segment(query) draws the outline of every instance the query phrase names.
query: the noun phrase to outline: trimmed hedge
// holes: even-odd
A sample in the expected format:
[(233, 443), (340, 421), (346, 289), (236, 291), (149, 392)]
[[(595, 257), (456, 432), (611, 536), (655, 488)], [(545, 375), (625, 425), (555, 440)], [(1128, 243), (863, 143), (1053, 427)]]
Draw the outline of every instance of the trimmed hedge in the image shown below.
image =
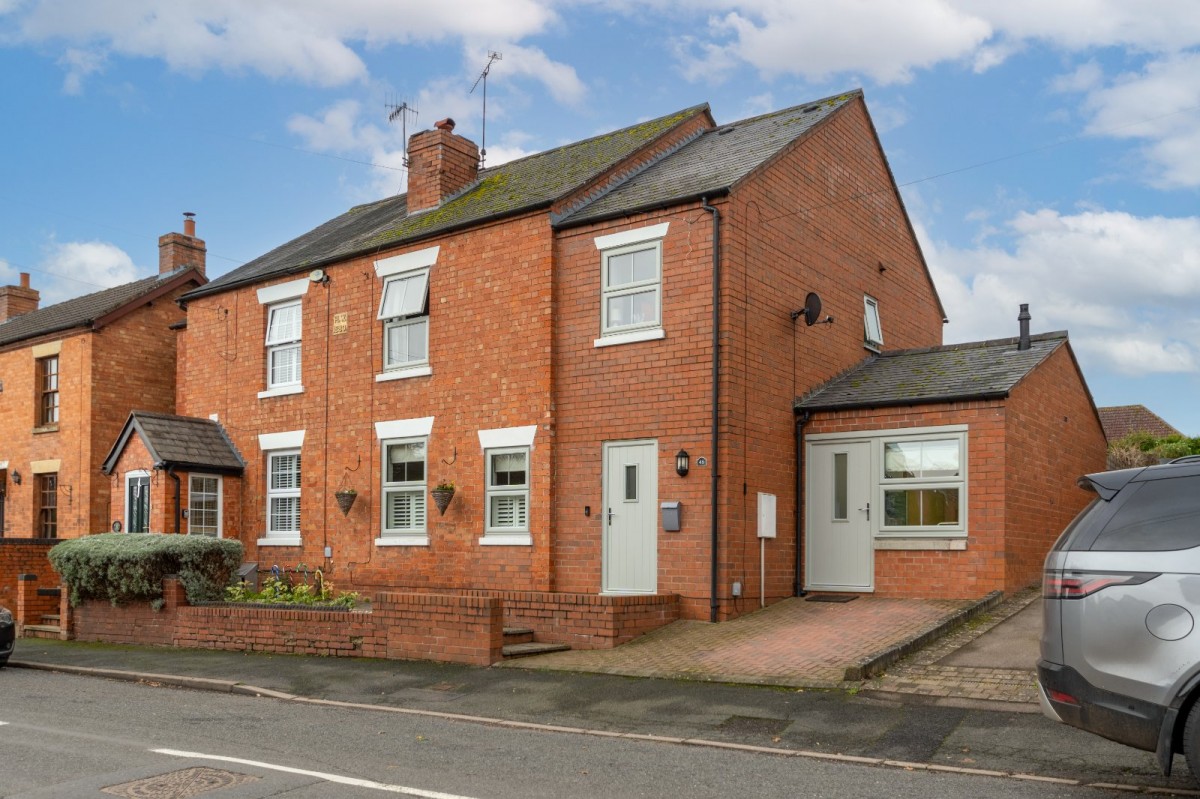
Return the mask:
[(104, 533), (60, 542), (49, 551), (49, 559), (69, 590), (70, 601), (74, 607), (88, 599), (107, 599), (114, 605), (134, 601), (162, 602), (162, 578), (177, 574), (190, 602), (212, 601), (223, 598), (224, 588), (243, 559), (243, 547), (240, 541), (185, 535)]

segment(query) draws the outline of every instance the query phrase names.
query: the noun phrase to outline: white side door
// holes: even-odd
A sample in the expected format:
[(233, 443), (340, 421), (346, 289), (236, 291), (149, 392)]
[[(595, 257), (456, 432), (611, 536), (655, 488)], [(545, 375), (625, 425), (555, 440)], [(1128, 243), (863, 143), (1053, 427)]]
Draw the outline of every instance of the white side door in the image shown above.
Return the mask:
[(603, 531), (602, 589), (604, 593), (625, 594), (654, 594), (657, 590), (657, 532), (658, 528), (657, 461), (657, 441), (642, 441), (612, 442), (603, 445), (603, 489), (604, 505), (601, 510)]
[(806, 529), (805, 560), (806, 586), (809, 590), (868, 592), (873, 590), (873, 550), (871, 514), (878, 511), (870, 506), (870, 465), (871, 443), (862, 441), (809, 443), (807, 452)]

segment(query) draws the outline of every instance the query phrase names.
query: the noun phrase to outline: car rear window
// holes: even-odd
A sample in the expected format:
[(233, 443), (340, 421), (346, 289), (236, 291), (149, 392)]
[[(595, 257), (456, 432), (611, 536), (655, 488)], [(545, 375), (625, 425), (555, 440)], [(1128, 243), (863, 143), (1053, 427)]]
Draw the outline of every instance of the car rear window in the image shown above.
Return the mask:
[(1200, 480), (1193, 478), (1175, 478), (1150, 481), (1140, 484), (1117, 509), (1090, 549), (1102, 551), (1162, 551), (1188, 549), (1200, 545)]
[(1089, 516), (1101, 501), (1097, 496), (1091, 500), (1076, 516), (1061, 534), (1052, 548), (1053, 550), (1058, 551), (1066, 550), (1076, 548), (1071, 546), (1075, 531), (1079, 529), (1083, 520)]

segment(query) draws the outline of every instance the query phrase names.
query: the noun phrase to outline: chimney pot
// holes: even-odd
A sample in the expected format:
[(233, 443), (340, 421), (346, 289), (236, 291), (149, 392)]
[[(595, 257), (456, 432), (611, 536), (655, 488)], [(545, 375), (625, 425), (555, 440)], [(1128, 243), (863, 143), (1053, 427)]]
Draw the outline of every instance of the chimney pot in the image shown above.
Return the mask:
[(184, 235), (193, 238), (195, 237), (195, 219), (194, 221), (195, 214), (192, 212), (184, 212)]
[(20, 280), (20, 288), (30, 289), (30, 273), (26, 272), (23, 272), (19, 274)]
[(1023, 302), (1020, 306), (1020, 312), (1018, 318), (1020, 329), (1017, 349), (1020, 351), (1028, 350), (1031, 346), (1030, 333), (1030, 324), (1031, 316), (1029, 312), (1029, 305)]
[(455, 121), (450, 117), (437, 121), (434, 126), (439, 130), (444, 130), (448, 132), (452, 132), (456, 125)]

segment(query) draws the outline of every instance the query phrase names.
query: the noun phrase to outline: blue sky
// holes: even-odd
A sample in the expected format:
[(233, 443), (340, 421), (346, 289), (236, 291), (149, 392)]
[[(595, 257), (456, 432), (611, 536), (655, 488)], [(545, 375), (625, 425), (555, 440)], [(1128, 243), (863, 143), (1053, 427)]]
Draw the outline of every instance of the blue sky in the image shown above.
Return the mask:
[(493, 164), (708, 101), (718, 122), (728, 122), (861, 86), (950, 318), (946, 343), (1015, 335), (1019, 302), (1030, 302), (1034, 332), (1067, 329), (1098, 406), (1143, 403), (1187, 434), (1200, 436), (1200, 234), (1200, 19), (1191, 0), (1007, 0), (1003, 4), (963, 0), (606, 0), (442, 0), (434, 4), (399, 0), (208, 0), (201, 4), (148, 0), (0, 0), (0, 153), (0, 285), (28, 271), (47, 304), (156, 272), (158, 235), (181, 229), (182, 211), (197, 213), (197, 234), (208, 243), (210, 276), (228, 271), (357, 204), (404, 190), (401, 127), (387, 122), (387, 104), (405, 101), (419, 112), (408, 132), (450, 115), (462, 135), (480, 141), (482, 97), (469, 91), (493, 50), (502, 53), (488, 80), (487, 152)]

